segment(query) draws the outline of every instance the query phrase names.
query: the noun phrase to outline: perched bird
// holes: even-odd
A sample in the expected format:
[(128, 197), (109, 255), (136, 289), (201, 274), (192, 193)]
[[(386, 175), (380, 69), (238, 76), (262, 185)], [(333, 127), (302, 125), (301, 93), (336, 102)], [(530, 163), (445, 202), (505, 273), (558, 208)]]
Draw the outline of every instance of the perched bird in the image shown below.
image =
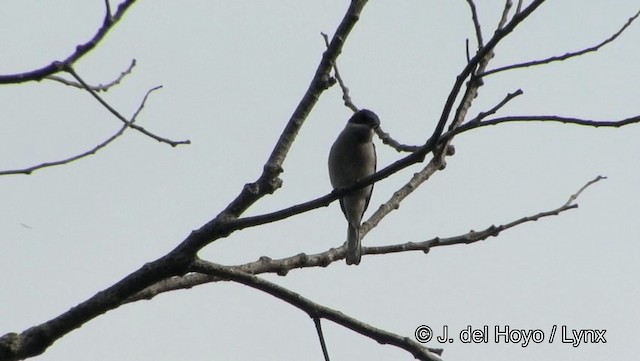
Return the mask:
[[(353, 184), (357, 181), (376, 172), (376, 156), (375, 147), (372, 141), (374, 130), (379, 126), (380, 122), (376, 114), (369, 110), (364, 109), (355, 113), (351, 118), (332, 146), (329, 154), (328, 165), (331, 184), (336, 189), (344, 188)], [(363, 215), (368, 206), (373, 188), (373, 184), (347, 194), (340, 199), (340, 205), (348, 224), (346, 260), (347, 264), (359, 264), (361, 259), (361, 250), (359, 230)]]

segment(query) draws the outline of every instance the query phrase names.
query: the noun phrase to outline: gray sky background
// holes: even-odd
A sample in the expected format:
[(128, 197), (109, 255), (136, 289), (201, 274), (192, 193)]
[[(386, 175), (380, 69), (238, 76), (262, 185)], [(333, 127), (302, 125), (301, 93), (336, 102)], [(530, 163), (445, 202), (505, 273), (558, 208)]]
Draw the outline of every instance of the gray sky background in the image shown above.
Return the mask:
[[(289, 117), (310, 82), (325, 46), (319, 32), (333, 33), (349, 2), (139, 1), (99, 47), (77, 64), (77, 72), (92, 84), (109, 82), (137, 58), (138, 66), (124, 82), (103, 96), (124, 115), (131, 115), (148, 89), (159, 84), (165, 87), (152, 95), (137, 122), (157, 134), (177, 140), (190, 139), (193, 144), (172, 149), (132, 130), (98, 154), (66, 166), (36, 171), (32, 176), (0, 176), (0, 333), (18, 332), (56, 316), (166, 252), (215, 215), (241, 190), (242, 185), (255, 180)], [(555, 208), (597, 174), (609, 177), (581, 194), (579, 209), (516, 228), (480, 243), (433, 249), (429, 254), (411, 253), (365, 257), (358, 268), (337, 262), (324, 269), (293, 270), (287, 277), (264, 276), (315, 301), (379, 327), (412, 338), (415, 328), (423, 323), (439, 330), (447, 324), (457, 342), (430, 347), (445, 347), (444, 360), (635, 359), (640, 351), (636, 338), (640, 318), (638, 201), (640, 126), (606, 129), (540, 123), (500, 125), (463, 134), (455, 139), (456, 155), (448, 159), (448, 166), (417, 191), (363, 240), (370, 246), (458, 235)], [(237, 284), (215, 283), (121, 307), (90, 322), (54, 344), (40, 360), (177, 360), (323, 359), (312, 322), (306, 314), (270, 296)], [(385, 130), (402, 143), (421, 144), (431, 133), (453, 82), (465, 63), (465, 39), (475, 40), (466, 1), (371, 1), (337, 61), (356, 105), (376, 111)], [(503, 109), (500, 115), (544, 114), (615, 120), (639, 114), (640, 24), (635, 24), (613, 44), (580, 59), (488, 77), (469, 115), (475, 115), (496, 105), (506, 94), (520, 88), (525, 92)], [(121, 124), (85, 92), (47, 81), (0, 87), (0, 169), (12, 169), (67, 157), (88, 149), (114, 133)], [(0, 5), (1, 74), (30, 70), (63, 58), (94, 34), (104, 15), (102, 1), (62, 1), (4, 0)], [(596, 1), (548, 1), (498, 49), (492, 67), (576, 51), (609, 37), (638, 10), (637, 0)], [(261, 214), (311, 199), (331, 191), (325, 163), (329, 148), (350, 115), (337, 86), (324, 93), (305, 124), (284, 165), (284, 188), (257, 203), (246, 215)], [(274, 258), (326, 250), (343, 244), (347, 227), (337, 203), (278, 223), (243, 231), (214, 243), (200, 253), (203, 258), (225, 264), (245, 263), (264, 255)], [(323, 322), (332, 359), (411, 360), (412, 356), (397, 348), (381, 345), (329, 322)], [(519, 344), (461, 344), (456, 333), (468, 325), (543, 330), (546, 342), (522, 348)], [(574, 329), (606, 329), (606, 343), (573, 346), (547, 340), (553, 324)], [(420, 168), (414, 167), (376, 185), (368, 216)], [(476, 1), (486, 40), (500, 17), (502, 1)], [(378, 141), (379, 166), (387, 165), (401, 156)]]

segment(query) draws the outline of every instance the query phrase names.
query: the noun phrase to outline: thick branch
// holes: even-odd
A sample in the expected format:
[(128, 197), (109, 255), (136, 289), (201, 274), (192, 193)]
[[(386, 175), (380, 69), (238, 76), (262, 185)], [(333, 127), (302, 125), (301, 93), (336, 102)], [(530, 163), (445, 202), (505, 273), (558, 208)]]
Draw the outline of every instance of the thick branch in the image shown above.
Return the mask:
[(183, 275), (192, 259), (166, 256), (155, 261), (146, 264), (120, 281), (57, 317), (42, 324), (30, 328), (19, 334), (15, 333), (8, 333), (0, 338), (0, 360), (5, 361), (20, 360), (41, 354), (58, 339), (92, 319), (112, 309), (119, 307), (124, 299), (142, 290), (146, 287), (173, 276)]
[[(17, 360), (41, 354), (58, 339), (92, 319), (123, 304), (130, 297), (148, 287), (176, 276), (183, 275), (196, 256), (196, 252), (213, 240), (228, 234), (229, 230), (226, 220), (235, 218), (266, 193), (264, 188), (255, 193), (255, 187), (247, 186), (243, 192), (217, 217), (189, 236), (185, 241), (164, 257), (147, 264), (107, 289), (101, 292), (58, 317), (19, 333), (8, 333), (0, 338), (0, 360)], [(320, 64), (309, 89), (298, 106), (265, 166), (265, 170), (256, 185), (261, 187), (267, 183), (276, 182), (276, 177), (281, 171), (281, 165), (300, 127), (321, 93), (325, 90), (332, 62), (339, 54), (347, 36), (359, 18), (360, 12), (366, 3), (366, 0), (353, 0), (348, 10)], [(122, 120), (122, 116), (111, 107), (74, 72), (71, 63), (95, 45), (97, 40), (89, 45), (82, 46), (67, 62), (55, 62), (51, 71), (46, 69), (18, 75), (2, 77), (5, 83), (40, 79), (55, 72), (63, 70), (70, 72), (83, 87), (112, 113)], [(116, 14), (105, 16), (105, 25), (94, 39), (101, 39), (108, 27), (120, 18), (127, 7), (135, 1), (127, 1), (120, 5)]]

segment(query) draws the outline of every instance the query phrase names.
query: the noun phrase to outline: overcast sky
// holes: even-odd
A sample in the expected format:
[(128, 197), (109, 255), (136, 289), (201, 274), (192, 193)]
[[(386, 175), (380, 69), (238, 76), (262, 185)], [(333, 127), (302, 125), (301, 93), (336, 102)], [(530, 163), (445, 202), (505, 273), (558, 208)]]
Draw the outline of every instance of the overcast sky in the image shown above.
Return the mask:
[[(99, 46), (75, 66), (78, 73), (92, 84), (110, 82), (136, 58), (134, 73), (103, 96), (124, 115), (132, 115), (148, 88), (163, 85), (148, 101), (137, 121), (152, 132), (176, 140), (190, 139), (193, 144), (171, 148), (132, 130), (96, 155), (65, 166), (0, 179), (0, 334), (20, 331), (53, 318), (166, 252), (218, 213), (249, 182), (256, 180), (275, 142), (311, 80), (325, 47), (320, 32), (332, 34), (348, 6), (348, 1), (291, 1), (272, 2), (222, 1), (139, 1)], [(638, 275), (640, 271), (639, 187), (640, 126), (600, 129), (557, 124), (512, 124), (466, 132), (455, 139), (456, 155), (447, 159), (447, 168), (422, 186), (364, 239), (365, 245), (383, 245), (459, 235), (559, 207), (586, 182), (599, 175), (609, 177), (586, 190), (578, 199), (579, 209), (527, 224), (479, 243), (382, 256), (365, 256), (357, 268), (337, 261), (326, 268), (294, 270), (285, 277), (263, 276), (318, 302), (383, 329), (412, 338), (416, 327), (427, 324), (439, 332), (446, 324), (456, 341), (451, 344), (428, 343), (445, 349), (444, 360), (569, 360), (636, 359), (640, 349), (635, 337), (640, 321)], [(215, 283), (172, 293), (110, 311), (64, 337), (47, 350), (40, 360), (296, 360), (323, 360), (313, 323), (305, 313), (261, 292), (237, 284)], [(475, 40), (467, 1), (370, 1), (337, 60), (355, 103), (378, 113), (384, 130), (405, 144), (422, 144), (431, 133), (458, 72), (465, 66), (465, 39)], [(565, 62), (488, 77), (469, 114), (473, 116), (494, 106), (510, 91), (525, 91), (498, 115), (559, 115), (613, 121), (640, 114), (639, 24), (635, 24), (614, 43), (590, 55)], [(84, 91), (45, 81), (0, 87), (0, 170), (14, 169), (63, 158), (85, 151), (117, 131), (121, 124)], [(65, 57), (95, 33), (104, 16), (103, 1), (65, 1), (5, 0), (0, 3), (0, 75), (28, 71)], [(597, 44), (618, 30), (638, 9), (637, 0), (596, 1), (564, 0), (547, 2), (498, 48), (489, 68), (561, 54)], [(236, 233), (203, 249), (201, 257), (227, 265), (326, 250), (344, 243), (347, 223), (335, 204), (281, 222)], [(329, 148), (350, 115), (337, 86), (325, 92), (307, 120), (284, 165), (284, 188), (253, 206), (246, 215), (271, 212), (330, 192), (326, 163)], [(384, 346), (325, 320), (325, 335), (332, 359), (410, 360), (414, 357), (399, 348)], [(543, 331), (546, 342), (527, 345), (498, 343), (462, 344), (457, 333), (466, 327), (494, 326)], [(573, 346), (548, 339), (553, 326), (605, 330), (606, 343)], [(419, 169), (419, 165), (376, 184), (368, 216)], [(502, 1), (476, 1), (486, 40), (492, 33), (501, 13)], [(402, 157), (376, 139), (380, 167)]]

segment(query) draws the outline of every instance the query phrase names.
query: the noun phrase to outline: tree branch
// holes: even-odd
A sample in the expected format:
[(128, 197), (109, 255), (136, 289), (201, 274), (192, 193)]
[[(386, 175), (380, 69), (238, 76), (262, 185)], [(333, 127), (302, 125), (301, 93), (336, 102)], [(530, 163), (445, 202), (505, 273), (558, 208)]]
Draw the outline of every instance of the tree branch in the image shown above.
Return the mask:
[(582, 192), (591, 185), (607, 177), (598, 176), (584, 185), (577, 192), (571, 195), (566, 203), (555, 209), (548, 211), (544, 211), (534, 215), (523, 217), (517, 220), (498, 226), (492, 225), (484, 230), (477, 232), (473, 230), (466, 234), (448, 238), (441, 238), (437, 237), (423, 242), (411, 242), (388, 246), (364, 247), (363, 254), (386, 254), (399, 252), (416, 251), (429, 252), (431, 248), (439, 246), (447, 246), (461, 244), (469, 244), (484, 240), (490, 237), (498, 236), (501, 232), (525, 223), (536, 221), (540, 219), (552, 216), (556, 216), (565, 211), (578, 208), (578, 205), (574, 203)]
[[(345, 106), (346, 106), (354, 112), (358, 112), (358, 107), (354, 104), (349, 94), (349, 90), (343, 81), (339, 71), (337, 67), (337, 60), (332, 61), (332, 66), (334, 70), (334, 75), (338, 82), (343, 94), (342, 98)], [(327, 34), (320, 32), (325, 42), (326, 46), (328, 50), (330, 43)]]
[(544, 59), (509, 65), (487, 71), (476, 75), (479, 77), (486, 77), (493, 74), (510, 70), (548, 64), (554, 62), (567, 60), (576, 57), (589, 53), (598, 51), (599, 49), (612, 42), (624, 32), (640, 15), (640, 10), (636, 14), (629, 18), (625, 24), (614, 34), (597, 45), (583, 49), (579, 51), (566, 53), (564, 55), (554, 56)]
[[(443, 148), (440, 137), (451, 112), (457, 93), (461, 88), (465, 79), (469, 77), (471, 73), (485, 58), (498, 43), (502, 39), (535, 10), (545, 0), (536, 0), (520, 13), (515, 15), (512, 20), (503, 27), (496, 30), (495, 34), (489, 41), (472, 59), (458, 76), (451, 92), (448, 97), (440, 119), (432, 135), (426, 143), (414, 152), (371, 175), (360, 180), (351, 186), (341, 189), (335, 189), (331, 193), (307, 202), (274, 212), (262, 215), (237, 219), (226, 217), (224, 212), (199, 230), (194, 232), (180, 247), (196, 247), (200, 248), (216, 239), (215, 237), (226, 236), (234, 231), (280, 220), (301, 213), (327, 205), (348, 193), (374, 183), (416, 163), (422, 162), (427, 154), (439, 146)], [(245, 186), (243, 193), (254, 194), (253, 202), (263, 195), (258, 191), (260, 187), (255, 183)], [(456, 123), (462, 122), (465, 114), (462, 110), (465, 106), (461, 104), (456, 113)], [(446, 141), (450, 140), (457, 132), (450, 132)], [(240, 195), (227, 209), (231, 208), (234, 202), (242, 202)], [(462, 101), (467, 103), (466, 107), (470, 106), (470, 99)], [(467, 91), (468, 97), (472, 98), (473, 92)], [(245, 204), (246, 208), (251, 204)]]
[[(433, 248), (443, 246), (448, 246), (460, 244), (469, 244), (484, 240), (490, 237), (496, 237), (502, 232), (526, 223), (557, 215), (569, 210), (579, 207), (575, 202), (585, 189), (606, 177), (598, 176), (584, 185), (575, 193), (570, 196), (567, 202), (557, 208), (521, 218), (498, 226), (492, 225), (481, 231), (471, 231), (461, 235), (444, 238), (437, 237), (421, 242), (409, 242), (383, 246), (363, 247), (362, 251), (363, 255), (375, 255), (415, 251), (421, 251), (427, 253)], [(330, 249), (321, 253), (308, 255), (303, 253), (293, 256), (280, 259), (273, 259), (264, 256), (254, 262), (228, 267), (250, 274), (274, 273), (284, 277), (290, 270), (301, 268), (326, 267), (332, 263), (344, 259), (345, 247), (330, 248)], [(221, 277), (214, 275), (191, 274), (164, 280), (145, 289), (124, 301), (126, 303), (152, 299), (159, 294), (180, 289), (188, 289), (202, 284), (221, 281)]]
[(488, 111), (479, 113), (476, 117), (469, 122), (480, 121), (490, 115), (494, 114), (503, 107), (510, 101), (516, 97), (522, 95), (523, 91), (519, 89), (515, 91), (515, 92), (507, 94), (503, 100), (495, 106), (489, 110)]
[[(136, 60), (134, 58), (128, 68), (124, 71), (114, 80), (104, 85), (100, 84), (95, 86), (89, 86), (89, 88), (97, 92), (103, 91), (104, 92), (108, 91), (112, 87), (118, 85), (125, 77), (131, 73), (136, 64)], [(81, 89), (86, 89), (83, 85), (78, 82), (70, 81), (62, 77), (51, 75), (44, 78), (48, 80), (56, 81), (65, 85), (75, 87)]]
[[(276, 189), (279, 181), (276, 177), (282, 171), (281, 166), (298, 131), (320, 95), (327, 87), (331, 66), (331, 61), (336, 59), (349, 33), (359, 18), (360, 13), (367, 0), (353, 0), (322, 59), (308, 90), (299, 104), (282, 134), (266, 164), (262, 175), (254, 185), (247, 185), (238, 197), (217, 217), (189, 235), (183, 242), (165, 256), (146, 264), (117, 283), (68, 311), (53, 319), (19, 333), (8, 333), (0, 338), (0, 360), (18, 360), (41, 354), (56, 340), (94, 318), (123, 304), (127, 299), (148, 287), (175, 276), (183, 275), (195, 258), (198, 251), (211, 241), (227, 235), (231, 231), (227, 224), (228, 220), (236, 217), (262, 196)], [(17, 75), (0, 77), (0, 83), (20, 82), (30, 80), (37, 80), (52, 73), (64, 70), (69, 72), (104, 106), (121, 120), (121, 115), (111, 107), (74, 72), (70, 64), (81, 55), (95, 46), (95, 42), (78, 49), (71, 58), (64, 62), (53, 62), (53, 72), (46, 69)], [(135, 2), (132, 0), (121, 3), (116, 14), (112, 16), (114, 22), (121, 18), (125, 8)], [(106, 30), (101, 30), (93, 39), (101, 39)], [(106, 18), (105, 23), (113, 24)], [(106, 24), (103, 29), (109, 29)]]
[(57, 340), (90, 320), (122, 305), (122, 300), (142, 290), (146, 287), (173, 276), (184, 275), (192, 259), (183, 255), (170, 254), (152, 262), (147, 263), (118, 282), (58, 316), (39, 325), (31, 327), (19, 334), (15, 333), (9, 333), (0, 337), (0, 360), (5, 361), (21, 360), (30, 357), (36, 356), (42, 353)]
[(63, 71), (65, 67), (69, 67), (97, 46), (104, 38), (109, 31), (119, 22), (126, 12), (137, 0), (124, 0), (118, 7), (115, 14), (111, 14), (111, 9), (107, 6), (105, 19), (102, 25), (91, 39), (83, 44), (77, 46), (74, 52), (65, 59), (60, 61), (54, 61), (50, 64), (35, 70), (22, 73), (5, 75), (0, 75), (0, 84), (10, 84), (41, 80), (47, 76)]
[[(292, 145), (311, 110), (315, 105), (320, 96), (330, 85), (330, 72), (349, 34), (359, 19), (362, 10), (366, 4), (368, 0), (352, 0), (327, 49), (324, 53), (309, 87), (293, 113), (275, 145), (268, 159), (263, 168), (263, 172), (258, 179), (252, 183), (246, 184), (241, 192), (211, 223), (216, 222), (216, 219), (233, 219), (238, 217), (259, 199), (274, 192), (283, 185), (279, 175), (283, 170), (282, 165)], [(212, 241), (211, 238), (198, 242), (197, 249)], [(211, 224), (205, 228), (213, 228), (213, 224)]]
[[(390, 200), (380, 206), (376, 212), (362, 225), (360, 232), (363, 237), (365, 235), (373, 228), (385, 217), (394, 210), (398, 209), (402, 201), (439, 170), (445, 169), (446, 165), (445, 156), (449, 154), (449, 149), (453, 149), (450, 143), (454, 137), (440, 138), (435, 149), (437, 149), (431, 161), (419, 172), (414, 174), (410, 181), (393, 194)], [(484, 83), (473, 79), (473, 73), (478, 72), (483, 72), (494, 55), (493, 47), (487, 50), (481, 46), (473, 59), (476, 65), (471, 66), (471, 60), (465, 69), (469, 71), (464, 77), (472, 77), (467, 83), (465, 91), (456, 109), (455, 114), (449, 128), (451, 130), (460, 126), (463, 122), (474, 100), (477, 96), (480, 88)], [(511, 0), (506, 0), (505, 7), (503, 13), (494, 36), (490, 41), (490, 44), (499, 34), (500, 30), (504, 28), (507, 21), (509, 9), (512, 5)], [(494, 108), (496, 110), (510, 100), (509, 96), (508, 98)], [(475, 12), (475, 7), (471, 1), (472, 12)], [(458, 81), (462, 78), (462, 74), (458, 77)], [(480, 58), (477, 54), (483, 54)], [(476, 17), (473, 21), (477, 21)]]
[[(126, 124), (129, 121), (116, 110), (111, 106), (89, 85), (78, 75), (72, 67), (68, 67), (63, 65), (65, 70), (73, 76), (84, 89), (88, 92), (104, 107), (121, 121)], [(178, 145), (186, 144), (190, 144), (190, 140), (178, 141), (173, 141), (169, 139), (158, 136), (150, 132), (144, 128), (135, 124), (129, 124), (128, 126), (138, 131), (159, 142), (168, 144), (174, 147)]]
[(556, 116), (552, 115), (526, 115), (522, 116), (512, 116), (502, 117), (481, 121), (477, 118), (464, 124), (453, 131), (442, 136), (445, 137), (449, 137), (455, 134), (462, 133), (477, 128), (488, 126), (497, 125), (502, 123), (517, 122), (557, 122), (566, 124), (570, 124), (593, 127), (608, 127), (619, 128), (627, 125), (640, 123), (640, 115), (635, 116), (616, 121), (602, 121), (569, 117)]
[(124, 133), (126, 129), (130, 127), (135, 121), (138, 115), (144, 107), (148, 97), (153, 92), (163, 87), (158, 86), (148, 90), (138, 108), (132, 117), (113, 135), (91, 149), (87, 151), (65, 159), (43, 163), (29, 167), (20, 169), (0, 171), (0, 176), (7, 175), (24, 174), (28, 175), (37, 170), (44, 168), (67, 164), (80, 159), (94, 154), (108, 145)]
[(305, 312), (312, 318), (316, 319), (321, 318), (327, 319), (369, 338), (374, 340), (381, 344), (389, 344), (403, 349), (412, 354), (416, 359), (432, 361), (441, 360), (432, 353), (442, 353), (439, 349), (429, 349), (410, 339), (369, 325), (343, 313), (321, 305), (310, 300), (297, 293), (271, 282), (240, 270), (200, 260), (196, 260), (191, 267), (191, 271), (218, 277), (223, 280), (230, 280), (262, 291), (288, 303)]
[(313, 319), (319, 339), (323, 353), (324, 359), (326, 361), (330, 361), (329, 353), (328, 353), (321, 324), (321, 319), (317, 317), (314, 317)]
[(474, 4), (474, 0), (467, 0), (467, 2), (469, 6), (471, 11), (472, 19), (474, 25), (477, 42), (477, 48), (479, 49), (483, 47), (484, 45), (480, 22), (479, 21), (475, 3)]

